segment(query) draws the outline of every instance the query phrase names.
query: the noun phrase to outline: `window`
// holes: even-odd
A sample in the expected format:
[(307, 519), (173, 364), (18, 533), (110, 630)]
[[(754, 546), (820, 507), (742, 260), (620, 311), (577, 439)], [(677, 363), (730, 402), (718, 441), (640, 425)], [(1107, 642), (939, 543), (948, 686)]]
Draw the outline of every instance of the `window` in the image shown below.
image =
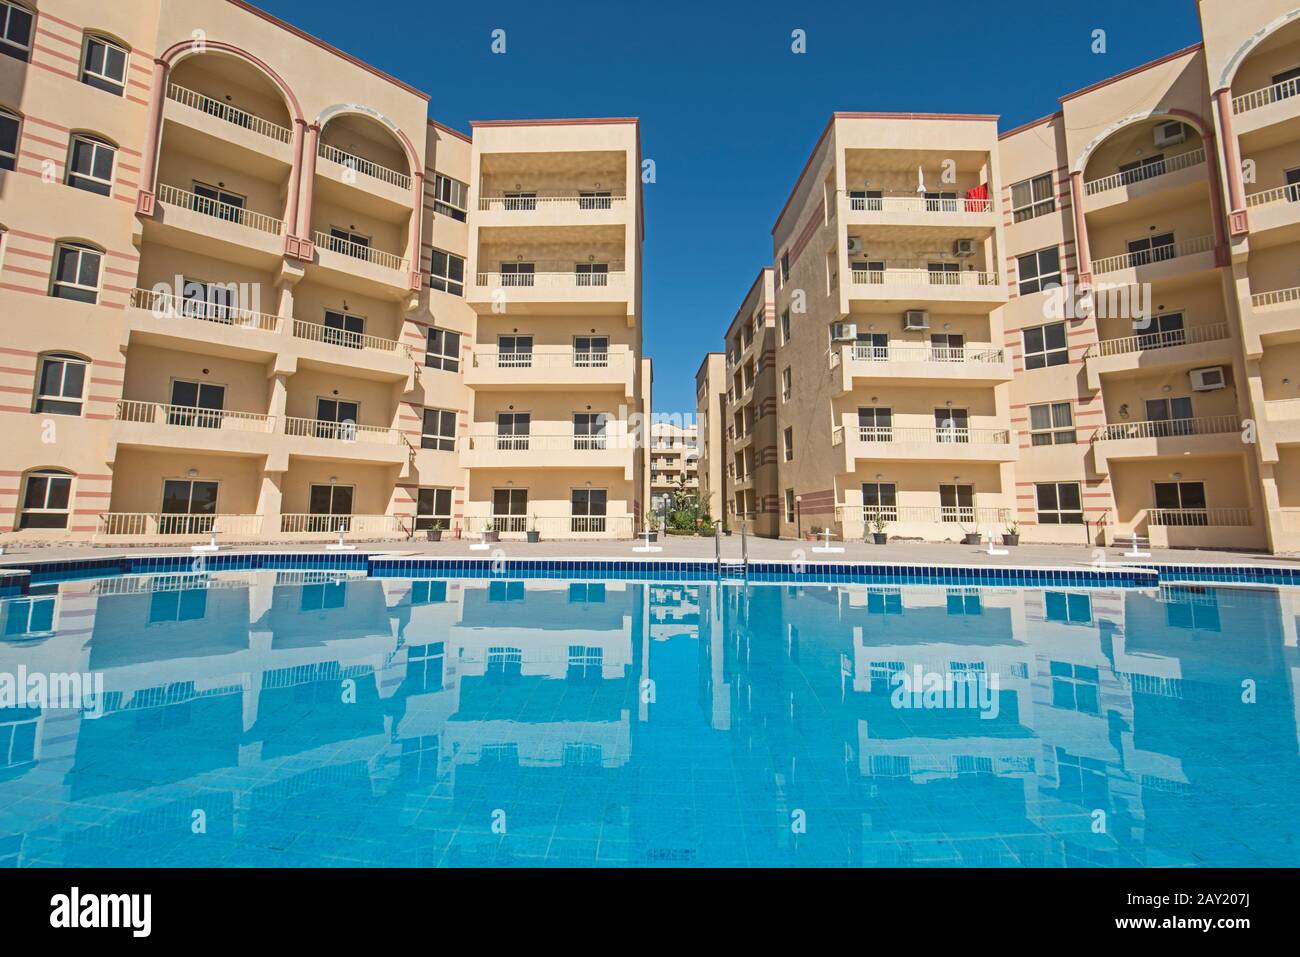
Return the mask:
[(784, 345), (790, 341), (790, 313), (788, 309), (782, 312), (780, 319), (781, 339), (781, 344)]
[(1058, 247), (1050, 247), (1016, 257), (1019, 282), (1019, 294), (1024, 295), (1059, 287), (1061, 282), (1060, 255)]
[(504, 195), (504, 209), (508, 211), (535, 211), (537, 196), (536, 192), (506, 191)]
[(451, 372), (459, 371), (460, 363), (460, 333), (432, 327), (427, 331), (426, 357), (426, 367)]
[(970, 442), (969, 419), (969, 413), (967, 409), (945, 408), (934, 410), (935, 431), (935, 441), (943, 443), (966, 443)]
[[(1300, 202), (1300, 167), (1285, 170), (1285, 196), (1289, 202)], [(0, 151), (4, 147), (0, 145)]]
[(974, 498), (974, 485), (964, 484), (939, 484), (941, 520), (945, 522), (971, 523), (975, 521)]
[(431, 254), (430, 287), (442, 291), (459, 296), (464, 295), (464, 279), (465, 261), (463, 257), (435, 248)]
[(783, 252), (780, 259), (780, 276), (782, 287), (789, 280), (790, 266), (789, 252)]
[(582, 412), (573, 414), (574, 448), (578, 450), (606, 449), (606, 423), (609, 416), (605, 413)]
[(787, 523), (795, 523), (795, 493), (793, 487), (784, 491), (784, 521)]
[(1117, 169), (1119, 174), (1119, 178), (1122, 185), (1130, 185), (1154, 177), (1162, 175), (1166, 172), (1165, 159), (1164, 154), (1157, 154), (1132, 162), (1119, 165)]
[(423, 415), (423, 425), (421, 441), (421, 448), (442, 451), (455, 451), (456, 413), (450, 410), (425, 409)]
[(608, 283), (609, 263), (575, 263), (575, 278), (577, 286), (606, 286)]
[(1046, 525), (1083, 524), (1080, 484), (1072, 482), (1036, 483), (1036, 495), (1038, 522)]
[(72, 136), (66, 178), (67, 185), (106, 196), (111, 195), (113, 170), (116, 148), (108, 142), (83, 134), (77, 134)]
[(897, 509), (897, 502), (896, 483), (863, 483), (861, 487), (864, 512), (864, 518), (869, 522), (878, 518), (887, 521), (896, 521), (898, 516)]
[(305, 531), (331, 533), (350, 530), (350, 520), (353, 506), (354, 486), (333, 484), (314, 484), (310, 486), (309, 497), (309, 519)]
[(1012, 184), (1011, 189), (1011, 200), (1013, 212), (1013, 222), (1017, 223), (1055, 211), (1055, 204), (1052, 173), (1047, 173)]
[(1166, 313), (1151, 316), (1145, 332), (1138, 336), (1138, 345), (1140, 349), (1158, 348), (1181, 345), (1186, 343), (1183, 313)]
[(601, 190), (597, 191), (579, 191), (579, 210), (600, 210), (612, 208), (612, 192), (608, 190)]
[(448, 488), (419, 488), (417, 494), (417, 503), (415, 527), (417, 530), (438, 529), (450, 529), (452, 489)]
[(437, 172), (434, 178), (434, 211), (460, 221), (466, 221), (468, 185)]
[(57, 243), (55, 251), (55, 268), (51, 289), (51, 296), (92, 304), (96, 302), (103, 254), (92, 247), (78, 243)]
[(126, 49), (113, 41), (97, 36), (86, 36), (81, 77), (82, 82), (104, 91), (120, 96), (124, 93), (127, 60), (128, 54)]
[(1166, 261), (1175, 257), (1176, 253), (1175, 238), (1174, 234), (1170, 232), (1133, 240), (1127, 243), (1127, 249), (1133, 266), (1141, 266), (1156, 262)]
[(785, 402), (790, 399), (792, 391), (792, 372), (791, 368), (787, 366), (782, 372), (782, 397)]
[(961, 283), (960, 272), (960, 264), (955, 262), (928, 262), (927, 267), (929, 283), (933, 285), (949, 285)]
[(575, 533), (603, 533), (606, 529), (607, 501), (607, 489), (583, 488), (571, 490), (571, 531)]
[(1092, 614), (1091, 597), (1085, 593), (1044, 592), (1044, 615), (1046, 620), (1071, 624), (1091, 624), (1093, 619)]
[(1072, 444), (1077, 441), (1072, 419), (1072, 408), (1070, 402), (1060, 402), (1035, 405), (1029, 406), (1031, 441), (1032, 446), (1041, 446), (1059, 444)]
[(531, 413), (523, 412), (507, 412), (496, 414), (496, 449), (501, 450), (528, 450), (530, 445)]
[(88, 364), (85, 360), (72, 355), (52, 354), (41, 358), (37, 382), (37, 392), (33, 411), (37, 413), (80, 416), (82, 412)]
[(356, 441), (356, 428), (359, 417), (359, 402), (341, 399), (318, 397), (316, 401), (316, 417), (314, 423), (314, 433), (316, 437), (345, 441)]
[(0, 0), (0, 53), (26, 62), (30, 55), (34, 18), (32, 12), (6, 0)]
[(1168, 526), (1208, 526), (1207, 501), (1203, 482), (1195, 481), (1177, 482), (1154, 482), (1154, 513), (1150, 517), (1152, 524)]
[(1025, 369), (1030, 370), (1067, 364), (1069, 360), (1066, 325), (1063, 321), (1046, 325), (1023, 329), (1023, 336)]
[[(492, 526), (496, 531), (513, 532), (526, 531), (528, 504), (528, 489), (510, 487), (508, 488), (497, 488), (493, 490)], [(523, 592), (523, 582), (519, 582), (520, 591)], [(517, 600), (524, 599), (522, 593)]]
[(854, 261), (849, 264), (854, 283), (882, 284), (885, 279), (886, 261)]
[(609, 340), (607, 336), (575, 336), (574, 341), (574, 366), (580, 368), (606, 368), (609, 363)]
[(883, 442), (892, 441), (892, 409), (885, 407), (861, 407), (858, 411), (859, 440), (865, 442)]
[(364, 340), (365, 317), (326, 309), (324, 316), (324, 326), (323, 341), (329, 344), (358, 349), (362, 348)]
[(883, 207), (883, 190), (850, 190), (848, 194), (850, 202), (850, 209), (854, 211), (880, 211)]
[(1099, 672), (1096, 667), (1051, 660), (1049, 666), (1052, 682), (1052, 703), (1054, 707), (1090, 714), (1099, 714)]
[(498, 335), (497, 364), (499, 368), (531, 368), (533, 359), (533, 337), (529, 335)]
[(72, 476), (68, 473), (50, 469), (32, 472), (27, 477), (22, 502), (19, 529), (40, 529), (67, 528), (70, 510)]
[(504, 287), (509, 286), (530, 287), (534, 285), (535, 264), (531, 262), (516, 262), (504, 262), (500, 264), (500, 285)]
[(1149, 427), (1152, 435), (1158, 437), (1194, 434), (1195, 430), (1192, 401), (1190, 397), (1163, 397), (1159, 399), (1145, 400), (1146, 420), (1151, 423)]
[(789, 427), (784, 430), (783, 439), (784, 461), (788, 462), (793, 460), (794, 456), (793, 429)]
[(6, 109), (0, 108), (0, 170), (15, 170), (21, 122), (20, 117), (15, 113)]
[[(246, 197), (199, 181), (192, 181), (193, 195), (190, 203), (194, 211), (230, 222), (240, 222), (246, 203)], [(335, 243), (331, 242), (329, 247), (334, 248)]]
[(218, 483), (214, 481), (192, 480), (164, 480), (159, 522), (159, 533), (167, 535), (210, 534), (213, 530), (217, 509)]
[[(368, 259), (371, 243), (371, 239), (367, 236), (347, 229), (331, 226), (327, 243), (327, 247), (330, 251), (337, 252), (357, 258)], [(242, 199), (239, 207), (242, 208)]]

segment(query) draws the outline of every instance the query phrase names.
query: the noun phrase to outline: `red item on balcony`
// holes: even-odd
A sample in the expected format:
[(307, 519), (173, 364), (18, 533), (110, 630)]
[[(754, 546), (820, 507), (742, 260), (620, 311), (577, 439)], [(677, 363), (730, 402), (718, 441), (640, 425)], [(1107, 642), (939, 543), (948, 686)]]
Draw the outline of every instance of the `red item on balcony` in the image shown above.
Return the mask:
[(989, 193), (988, 184), (985, 183), (966, 191), (966, 212), (985, 212), (989, 207)]

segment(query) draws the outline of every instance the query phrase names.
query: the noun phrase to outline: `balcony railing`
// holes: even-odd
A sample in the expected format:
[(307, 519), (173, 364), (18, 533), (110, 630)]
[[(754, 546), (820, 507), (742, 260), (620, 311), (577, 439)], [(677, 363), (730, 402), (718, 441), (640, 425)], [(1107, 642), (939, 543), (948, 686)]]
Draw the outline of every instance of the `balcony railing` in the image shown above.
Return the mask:
[(881, 212), (888, 213), (988, 213), (993, 211), (993, 201), (988, 198), (929, 198), (919, 195), (899, 195), (878, 197), (847, 197), (848, 207), (851, 211)]
[(1206, 156), (1204, 148), (1200, 147), (1193, 150), (1128, 170), (1119, 172), (1084, 183), (1084, 193), (1089, 196), (1156, 178), (1170, 173), (1205, 163)]
[(480, 196), (479, 207), (481, 211), (500, 210), (510, 212), (532, 212), (539, 209), (572, 208), (582, 211), (595, 210), (607, 210), (622, 206), (628, 198), (624, 195), (581, 195), (575, 192), (556, 192), (554, 193), (539, 193), (535, 196), (521, 196), (487, 195)]
[(957, 346), (896, 345), (892, 344), (880, 346), (864, 341), (857, 341), (853, 348), (853, 359), (861, 361), (925, 362), (971, 364), (1001, 364), (1004, 360), (1004, 351), (990, 346)]
[(410, 176), (321, 142), (318, 149), (318, 155), (341, 166), (403, 190), (409, 190), (411, 183)]
[(1098, 274), (1145, 266), (1158, 262), (1167, 261), (1210, 251), (1214, 245), (1214, 236), (1207, 235), (1171, 244), (1094, 260), (1093, 271)]
[(1010, 445), (1011, 440), (1010, 430), (990, 429), (871, 426), (858, 426), (856, 432), (859, 443), (956, 444)]
[(139, 537), (233, 535), (257, 536), (262, 532), (262, 516), (255, 514), (232, 514), (222, 513), (200, 514), (178, 513), (146, 513), (108, 512), (99, 514), (97, 534), (105, 536), (135, 536)]
[(293, 333), (295, 337), (342, 348), (357, 349), (368, 349), (385, 352), (394, 352), (410, 356), (409, 346), (398, 341), (345, 330), (321, 324), (295, 319), (293, 323)]
[(1133, 353), (1174, 347), (1183, 345), (1227, 339), (1229, 334), (1227, 323), (1213, 323), (1204, 325), (1103, 340), (1089, 347), (1085, 354), (1085, 358)]
[(274, 425), (274, 416), (220, 409), (213, 409), (130, 400), (118, 400), (116, 407), (116, 421), (202, 429), (215, 429), (262, 433), (272, 432)]
[(150, 311), (157, 318), (182, 319), (211, 322), (215, 324), (277, 332), (281, 323), (278, 316), (249, 311), (236, 306), (205, 299), (190, 298), (137, 287), (132, 291), (130, 303), (132, 307)]
[(1012, 521), (1011, 509), (995, 507), (953, 506), (881, 506), (835, 505), (836, 521), (858, 523), (868, 525), (879, 519), (889, 524), (902, 523), (952, 523), (959, 524), (1004, 525)]
[(293, 513), (281, 514), (280, 532), (287, 533), (337, 534), (341, 532), (356, 535), (369, 535), (379, 537), (406, 536), (411, 534), (412, 518), (408, 515)]
[(160, 184), (157, 189), (157, 200), (164, 204), (186, 209), (272, 235), (280, 235), (283, 228), (282, 221), (274, 217), (215, 200), (171, 185)]
[(538, 531), (543, 539), (561, 539), (573, 536), (602, 536), (614, 538), (632, 538), (634, 530), (633, 516), (625, 515), (604, 516), (599, 515), (511, 515), (467, 514), (464, 519), (465, 536), (473, 537), (488, 529), (510, 535), (522, 535), (528, 531)]
[(1147, 420), (1106, 425), (1097, 431), (1093, 438), (1094, 442), (1116, 441), (1131, 439), (1170, 438), (1183, 436), (1233, 433), (1241, 430), (1241, 422), (1237, 415), (1223, 414), (1214, 416), (1178, 419)]
[(288, 145), (292, 140), (292, 130), (207, 96), (172, 83), (168, 87), (167, 94), (168, 98), (217, 118)]
[(570, 433), (530, 433), (526, 434), (476, 434), (462, 437), (461, 441), (466, 449), (480, 451), (563, 451), (568, 450), (581, 452), (620, 448), (627, 444), (623, 438), (613, 433), (583, 435)]
[(1300, 286), (1296, 286), (1253, 294), (1251, 299), (1253, 308), (1260, 308), (1300, 302)]
[(318, 248), (359, 259), (386, 268), (399, 271), (406, 271), (408, 261), (403, 257), (362, 244), (340, 238), (321, 231), (315, 231), (314, 240)]
[(1300, 202), (1300, 183), (1294, 183), (1250, 194), (1246, 198), (1247, 207), (1255, 207), (1285, 202), (1294, 203)]
[(1300, 78), (1293, 78), (1244, 94), (1233, 99), (1233, 114), (1239, 114), (1286, 99), (1300, 95)]
[(1250, 508), (1245, 507), (1226, 507), (1226, 508), (1182, 509), (1151, 508), (1147, 510), (1147, 525), (1152, 526), (1170, 527), (1209, 526), (1246, 527), (1252, 524)]
[[(611, 364), (611, 353), (607, 351), (578, 351), (571, 349), (535, 349), (529, 352), (503, 352), (491, 347), (475, 347), (473, 355), (474, 367), (509, 369), (542, 368), (608, 368)], [(618, 353), (618, 359), (624, 354)]]
[(890, 269), (883, 270), (852, 269), (852, 282), (856, 284), (916, 287), (937, 286), (985, 287), (999, 285), (997, 272), (976, 271), (972, 270), (959, 272), (939, 271), (917, 268)]
[(615, 289), (622, 289), (625, 278), (623, 263), (611, 264), (606, 272), (578, 272), (570, 264), (567, 268), (559, 264), (532, 272), (509, 272), (489, 271), (476, 273), (476, 284), (480, 287), (509, 288), (535, 288), (569, 290), (609, 287)]
[(297, 417), (286, 417), (284, 431), (287, 436), (327, 439), (334, 441), (389, 445), (399, 445), (405, 441), (405, 437), (401, 431), (393, 428), (358, 425), (347, 421), (340, 422)]

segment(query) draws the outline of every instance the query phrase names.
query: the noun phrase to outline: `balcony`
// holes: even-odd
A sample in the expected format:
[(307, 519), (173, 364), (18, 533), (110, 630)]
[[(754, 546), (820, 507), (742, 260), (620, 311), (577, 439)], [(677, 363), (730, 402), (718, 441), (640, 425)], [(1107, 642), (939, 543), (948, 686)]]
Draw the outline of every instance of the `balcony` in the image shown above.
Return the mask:
[(949, 304), (954, 307), (970, 308), (974, 311), (988, 311), (995, 306), (1006, 301), (1007, 293), (996, 272), (970, 270), (958, 272), (933, 271), (923, 266), (918, 268), (887, 268), (883, 270), (850, 269), (846, 291), (851, 309), (885, 305), (892, 310), (914, 304), (931, 308), (936, 304)]
[(281, 349), (283, 324), (280, 317), (214, 301), (184, 297), (149, 289), (137, 288), (132, 291), (123, 331), (123, 345), (139, 342), (185, 351), (236, 354), (243, 358), (252, 358), (267, 361)]
[(846, 471), (855, 471), (857, 460), (882, 461), (983, 462), (1009, 462), (1019, 459), (1019, 449), (1011, 430), (957, 428), (853, 426), (835, 428), (832, 433), (832, 445), (845, 447)]
[(402, 298), (409, 294), (411, 277), (408, 259), (396, 254), (335, 236), (317, 229), (313, 234), (316, 251), (316, 267), (330, 274), (330, 281), (345, 288), (356, 288), (368, 294), (387, 299)]
[(277, 217), (215, 200), (175, 186), (160, 184), (157, 188), (158, 213), (154, 218), (144, 222), (149, 239), (156, 239), (160, 244), (178, 246), (201, 254), (251, 265), (270, 267), (278, 263), (283, 256), (282, 238), (283, 222)]
[(973, 235), (981, 237), (996, 228), (997, 216), (992, 199), (986, 198), (929, 198), (913, 193), (889, 195), (878, 197), (853, 197), (845, 195), (841, 202), (842, 219), (847, 225), (906, 227), (925, 230), (931, 228), (958, 228), (970, 231)]
[(479, 271), (468, 295), (469, 304), (488, 310), (503, 299), (512, 311), (532, 312), (555, 311), (538, 308), (545, 305), (561, 306), (564, 312), (572, 314), (598, 314), (624, 310), (632, 297), (631, 279), (622, 262), (608, 262), (608, 272), (577, 271), (574, 263), (537, 262), (532, 272)]
[(1197, 272), (1213, 270), (1215, 266), (1213, 235), (1205, 235), (1163, 246), (1095, 259), (1092, 264), (1094, 274), (1099, 277), (1105, 274), (1107, 282), (1120, 284), (1155, 281)]
[(542, 540), (573, 540), (606, 538), (619, 539), (632, 539), (634, 532), (634, 517), (629, 515), (494, 515), (482, 513), (465, 514), (464, 525), (466, 537), (474, 537), (486, 529), (496, 530), (504, 540), (523, 540), (529, 530), (539, 531)]
[(835, 509), (835, 521), (841, 524), (843, 540), (861, 539), (874, 530), (877, 522), (883, 522), (885, 534), (937, 538), (962, 535), (967, 530), (984, 530), (1000, 532), (1013, 521), (1012, 509), (997, 507), (962, 506), (869, 506), (836, 504)]
[(1252, 248), (1263, 248), (1293, 242), (1300, 238), (1300, 184), (1290, 184), (1246, 195), (1246, 202)]
[(230, 160), (233, 151), (246, 153), (246, 158), (236, 160), (237, 165), (244, 167), (246, 160), (257, 164), (258, 158), (271, 157), (287, 167), (293, 164), (293, 131), (287, 127), (175, 83), (168, 83), (164, 108), (164, 121), (194, 132), (187, 134), (178, 129), (170, 130), (167, 137), (169, 146), (180, 145), (195, 155), (205, 155), (205, 151), (215, 145), (220, 147), (225, 157)]
[(493, 468), (519, 470), (532, 469), (564, 469), (580, 471), (596, 468), (623, 469), (625, 479), (633, 479), (633, 444), (627, 436), (613, 434), (583, 435), (563, 432), (519, 434), (501, 434), (486, 432), (461, 437), (458, 442), (460, 464), (462, 468)]
[(475, 346), (470, 363), (464, 369), (465, 384), (476, 389), (510, 391), (528, 389), (549, 391), (593, 389), (613, 389), (630, 398), (634, 391), (634, 362), (629, 348), (616, 347), (610, 351), (577, 351), (571, 347), (537, 347), (531, 352), (499, 352), (495, 346)]
[(286, 437), (286, 453), (320, 460), (353, 462), (358, 461), (385, 465), (408, 466), (414, 451), (402, 431), (393, 428), (358, 425), (354, 423), (295, 417), (286, 417), (283, 433)]
[(1271, 399), (1264, 402), (1264, 421), (1259, 438), (1262, 461), (1276, 463), (1279, 458), (1277, 450), (1278, 445), (1292, 446), (1300, 445), (1300, 399)]
[(839, 368), (842, 372), (837, 384), (840, 394), (851, 391), (866, 380), (899, 380), (904, 383), (927, 384), (956, 381), (972, 385), (993, 385), (1012, 380), (1012, 367), (1003, 350), (989, 345), (973, 344), (962, 347), (951, 347), (909, 343), (890, 343), (886, 346), (875, 346), (868, 342), (858, 341), (831, 353), (832, 369)]
[(263, 516), (254, 514), (212, 513), (208, 514), (104, 512), (98, 516), (96, 539), (120, 541), (127, 539), (145, 541), (162, 539), (171, 540), (205, 540), (214, 534), (221, 540), (255, 540), (262, 536)]
[[(1300, 78), (1292, 78), (1280, 83), (1261, 88), (1233, 98), (1234, 131), (1240, 139), (1271, 126), (1300, 119)], [(1244, 153), (1250, 145), (1244, 141), (1242, 147)]]
[(1124, 209), (1123, 215), (1127, 216), (1193, 201), (1206, 190), (1206, 153), (1202, 146), (1149, 164), (1084, 182), (1084, 210), (1089, 214), (1123, 204), (1131, 204)]
[(604, 194), (599, 192), (540, 191), (527, 195), (506, 195), (500, 192), (480, 195), (478, 225), (486, 227), (509, 226), (541, 227), (583, 225), (614, 225), (627, 223), (633, 209), (626, 195)]
[(1167, 456), (1240, 454), (1243, 449), (1240, 418), (1232, 413), (1215, 416), (1164, 420), (1148, 420), (1105, 425), (1096, 432), (1092, 440), (1096, 471), (1100, 474), (1109, 473), (1109, 459), (1132, 460), (1152, 459)]
[[(1206, 508), (1179, 509), (1149, 508), (1145, 510), (1145, 523), (1147, 535), (1153, 547), (1255, 548), (1263, 545), (1263, 530), (1255, 528), (1254, 513), (1247, 507), (1210, 507)], [(1141, 525), (1141, 515), (1135, 525)]]
[(387, 380), (404, 380), (409, 390), (414, 381), (415, 363), (409, 347), (400, 341), (353, 332), (304, 320), (294, 319), (292, 325), (293, 338), (297, 341), (297, 351), (300, 358), (315, 366), (352, 375), (359, 375)]
[(270, 451), (275, 422), (273, 417), (261, 414), (218, 409), (200, 408), (123, 399), (117, 402), (112, 435), (115, 446), (157, 450), (197, 450), (247, 456), (266, 456)]
[(280, 535), (302, 539), (336, 538), (342, 533), (342, 538), (356, 540), (409, 538), (413, 533), (413, 518), (407, 515), (367, 514), (348, 514), (284, 513), (280, 516)]
[(1090, 346), (1084, 356), (1088, 388), (1095, 392), (1101, 388), (1101, 376), (1137, 372), (1164, 365), (1200, 365), (1229, 360), (1231, 352), (1228, 325), (1223, 322), (1104, 340)]
[(1245, 349), (1248, 358), (1257, 359), (1263, 354), (1263, 337), (1284, 337), (1288, 340), (1300, 339), (1300, 286), (1253, 294), (1251, 298), (1251, 308), (1243, 317)]

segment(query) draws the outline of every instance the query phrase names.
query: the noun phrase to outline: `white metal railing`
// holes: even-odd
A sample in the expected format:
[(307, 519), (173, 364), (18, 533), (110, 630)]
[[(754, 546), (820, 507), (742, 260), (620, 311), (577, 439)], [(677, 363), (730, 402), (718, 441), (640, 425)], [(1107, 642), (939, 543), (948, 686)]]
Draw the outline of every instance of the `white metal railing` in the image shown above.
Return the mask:
[(1286, 99), (1297, 96), (1300, 92), (1300, 78), (1292, 78), (1282, 82), (1249, 92), (1233, 99), (1233, 114), (1239, 114)]
[(367, 535), (385, 537), (410, 535), (412, 523), (410, 515), (285, 513), (280, 516), (280, 532), (288, 534), (322, 534), (335, 535), (341, 532), (354, 535)]
[(977, 271), (973, 270), (956, 272), (911, 268), (889, 269), (882, 270), (852, 269), (852, 280), (853, 284), (917, 287), (933, 286), (998, 287), (999, 281), (997, 272)]
[(476, 451), (567, 451), (588, 452), (629, 447), (625, 436), (610, 431), (596, 434), (551, 433), (507, 434), (473, 434), (460, 438), (464, 448)]
[(279, 329), (280, 320), (278, 316), (249, 311), (237, 306), (206, 299), (191, 298), (137, 287), (131, 294), (130, 305), (134, 308), (148, 310), (157, 318), (176, 318), (197, 320), (238, 327), (251, 328), (274, 332)]
[(853, 344), (853, 359), (860, 361), (929, 362), (938, 363), (981, 364), (998, 364), (1004, 361), (1004, 350), (987, 345), (947, 346), (906, 344), (898, 345), (891, 343), (882, 347), (862, 340)]
[(621, 350), (613, 351), (575, 350), (571, 348), (535, 348), (530, 352), (502, 351), (492, 346), (480, 346), (474, 348), (472, 361), (475, 367), (509, 369), (544, 368), (602, 369), (625, 364), (627, 353)]
[(864, 443), (952, 444), (1010, 445), (1011, 440), (1010, 430), (957, 428), (875, 426), (858, 426), (856, 432), (858, 441)]
[(1254, 207), (1284, 202), (1295, 203), (1300, 202), (1300, 183), (1294, 183), (1246, 195), (1246, 206)]
[(1099, 274), (1130, 268), (1134, 268), (1210, 251), (1214, 244), (1214, 236), (1207, 235), (1171, 244), (1119, 255), (1102, 258), (1094, 261), (1093, 266), (1094, 272)]
[(408, 267), (408, 261), (403, 257), (362, 244), (340, 238), (319, 230), (314, 232), (314, 241), (318, 247), (325, 250), (365, 261), (392, 270), (405, 271)]
[(341, 422), (298, 417), (286, 417), (284, 431), (287, 436), (318, 438), (336, 441), (391, 445), (401, 444), (405, 437), (401, 431), (393, 428), (358, 425), (347, 421)]
[(217, 118), (285, 144), (292, 142), (292, 130), (233, 106), (172, 83), (168, 87), (168, 98)]
[(213, 409), (131, 400), (119, 400), (116, 405), (115, 417), (118, 421), (191, 428), (268, 433), (274, 428), (274, 416), (221, 409)]
[(479, 209), (483, 211), (498, 210), (513, 212), (531, 212), (541, 208), (572, 207), (582, 211), (595, 210), (608, 210), (626, 203), (627, 196), (622, 194), (600, 195), (582, 195), (576, 192), (545, 192), (540, 191), (534, 196), (507, 196), (502, 194), (482, 195), (479, 201)]
[(1179, 419), (1147, 420), (1106, 425), (1098, 430), (1093, 438), (1094, 442), (1114, 441), (1130, 439), (1166, 438), (1193, 435), (1224, 434), (1240, 431), (1242, 426), (1239, 417), (1230, 413), (1213, 416)]
[(277, 236), (281, 234), (283, 227), (282, 221), (274, 217), (215, 200), (175, 186), (160, 184), (157, 188), (157, 200), (164, 204), (191, 210), (218, 219)]
[(464, 521), (465, 536), (475, 538), (486, 529), (513, 537), (523, 537), (527, 531), (537, 531), (543, 539), (557, 540), (583, 537), (632, 538), (634, 531), (634, 517), (629, 515), (508, 515), (466, 514)]
[(1245, 507), (1189, 509), (1175, 509), (1153, 508), (1147, 510), (1147, 525), (1152, 526), (1174, 527), (1199, 526), (1216, 526), (1243, 527), (1252, 525), (1250, 508)]
[(293, 323), (293, 333), (295, 337), (345, 348), (358, 349), (370, 349), (386, 352), (396, 352), (410, 354), (409, 347), (399, 341), (350, 331), (303, 320), (295, 319)]
[(1253, 294), (1251, 298), (1253, 308), (1259, 308), (1300, 302), (1300, 286), (1297, 286)]
[(993, 201), (989, 198), (929, 198), (914, 194), (876, 197), (846, 197), (849, 211), (858, 211), (893, 213), (959, 213), (980, 214), (993, 212)]
[(1203, 146), (1192, 150), (1148, 164), (1086, 182), (1084, 186), (1085, 195), (1093, 195), (1123, 186), (1127, 186), (1162, 176), (1170, 173), (1205, 163), (1206, 155)]
[(1012, 513), (1010, 508), (962, 506), (868, 506), (842, 504), (835, 507), (835, 516), (837, 521), (869, 525), (879, 518), (888, 524), (903, 523), (1007, 524), (1011, 521)]
[(262, 516), (254, 514), (232, 514), (144, 513), (106, 512), (99, 515), (97, 534), (108, 536), (131, 536), (150, 537), (173, 536), (246, 535), (255, 536), (261, 533)]
[(403, 190), (409, 190), (411, 183), (411, 176), (321, 142), (318, 148), (318, 155), (346, 168), (360, 173)]
[(1089, 347), (1085, 357), (1127, 354), (1141, 351), (1168, 348), (1189, 344), (1228, 339), (1228, 327), (1226, 323), (1212, 323), (1188, 328), (1146, 333), (1132, 336), (1103, 340)]
[(481, 287), (508, 288), (537, 288), (570, 290), (590, 288), (609, 288), (621, 290), (625, 282), (624, 264), (610, 264), (608, 272), (579, 272), (572, 266), (538, 270), (531, 272), (510, 272), (486, 271), (476, 273), (476, 284)]

